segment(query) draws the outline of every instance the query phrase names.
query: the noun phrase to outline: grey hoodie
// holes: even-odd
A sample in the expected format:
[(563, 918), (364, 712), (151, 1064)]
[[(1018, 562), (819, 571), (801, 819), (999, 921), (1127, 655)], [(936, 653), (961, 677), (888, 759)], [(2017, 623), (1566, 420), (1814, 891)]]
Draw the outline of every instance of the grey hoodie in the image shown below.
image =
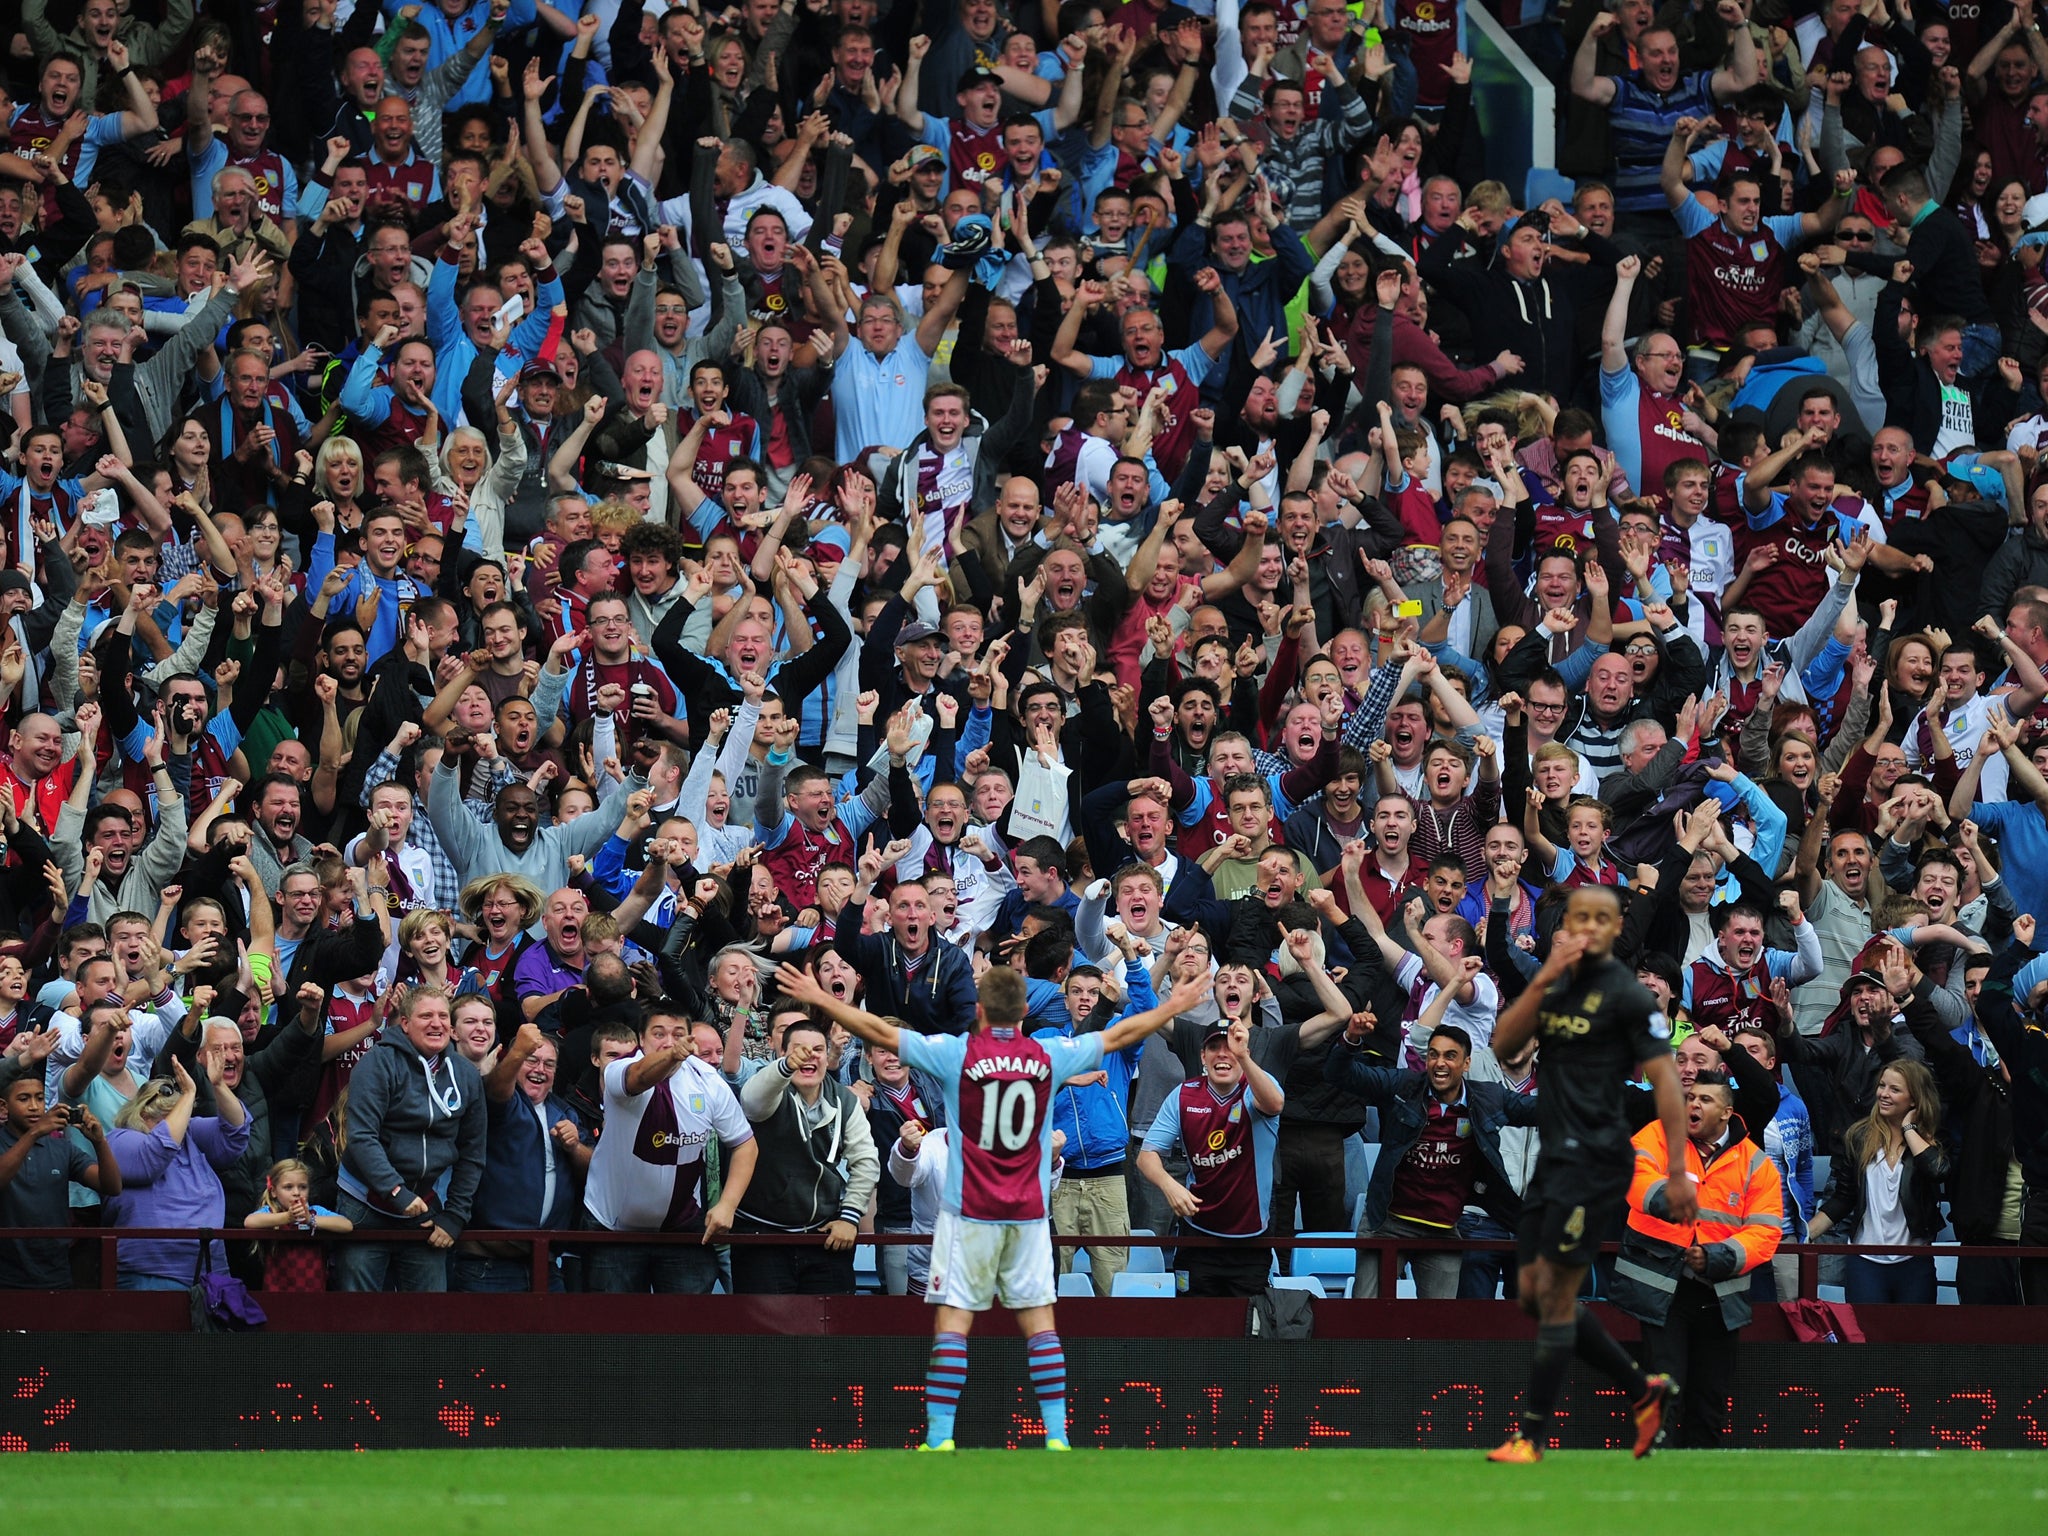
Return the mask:
[[(431, 1064), (400, 1030), (388, 1026), (350, 1077), (346, 1124), (346, 1146), (338, 1176), (340, 1188), (394, 1219), (418, 1196), (428, 1200), (433, 1224), (455, 1237), (465, 1229), (485, 1161), (487, 1117), (482, 1078), (475, 1067), (449, 1045)], [(446, 1194), (437, 1201), (433, 1189), (447, 1175)]]

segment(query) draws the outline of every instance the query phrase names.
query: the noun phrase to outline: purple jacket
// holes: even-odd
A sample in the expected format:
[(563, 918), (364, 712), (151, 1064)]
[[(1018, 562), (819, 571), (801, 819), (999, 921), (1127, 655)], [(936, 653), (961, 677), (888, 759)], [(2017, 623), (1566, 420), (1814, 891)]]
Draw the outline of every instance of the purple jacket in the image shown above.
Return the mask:
[[(148, 1132), (117, 1128), (108, 1133), (109, 1145), (122, 1174), (123, 1192), (106, 1203), (108, 1224), (115, 1227), (222, 1227), (225, 1217), (225, 1194), (218, 1170), (233, 1166), (248, 1144), (251, 1128), (246, 1115), (241, 1126), (229, 1127), (219, 1118), (192, 1118), (181, 1146), (161, 1123)], [(189, 1282), (198, 1268), (198, 1241), (139, 1240), (120, 1243), (120, 1270)], [(225, 1273), (227, 1260), (223, 1244), (217, 1239), (212, 1244), (212, 1265)]]

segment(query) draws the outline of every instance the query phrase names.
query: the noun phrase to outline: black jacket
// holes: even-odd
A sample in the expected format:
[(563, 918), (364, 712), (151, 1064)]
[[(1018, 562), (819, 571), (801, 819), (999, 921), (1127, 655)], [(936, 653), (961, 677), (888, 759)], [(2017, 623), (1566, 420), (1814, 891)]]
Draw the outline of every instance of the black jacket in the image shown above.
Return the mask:
[[(1426, 249), (1419, 264), (1420, 274), (1469, 317), (1475, 338), (1485, 338), (1482, 345), (1515, 352), (1525, 365), (1516, 385), (1567, 400), (1585, 366), (1575, 346), (1574, 332), (1578, 307), (1578, 282), (1567, 280), (1565, 267), (1551, 268), (1532, 282), (1511, 278), (1497, 251), (1490, 264), (1456, 260), (1471, 238), (1456, 225)], [(1591, 259), (1591, 268), (1610, 273), (1622, 256), (1620, 249), (1598, 235), (1587, 233), (1582, 247)]]
[[(650, 641), (655, 654), (686, 703), (692, 741), (707, 740), (711, 715), (719, 709), (736, 709), (742, 701), (741, 693), (721, 662), (700, 656), (681, 645), (682, 630), (695, 609), (687, 598), (679, 596)], [(799, 711), (806, 696), (824, 685), (852, 640), (852, 632), (822, 589), (805, 607), (822, 631), (810, 650), (770, 666), (767, 682), (793, 713)]]
[[(1364, 1231), (1376, 1231), (1386, 1220), (1399, 1167), (1419, 1139), (1427, 1121), (1432, 1091), (1425, 1073), (1369, 1065), (1340, 1036), (1324, 1063), (1327, 1081), (1381, 1109), (1381, 1150), (1367, 1192)], [(1521, 1215), (1521, 1200), (1512, 1187), (1500, 1150), (1500, 1131), (1510, 1126), (1535, 1126), (1539, 1110), (1536, 1096), (1519, 1094), (1499, 1084), (1468, 1080), (1462, 1086), (1474, 1144), (1486, 1165), (1485, 1173), (1473, 1183), (1472, 1198), (1493, 1218), (1512, 1226)]]
[[(1941, 1091), (1947, 1123), (1960, 1132), (1959, 1151), (1948, 1177), (1951, 1216), (1958, 1238), (1965, 1243), (1995, 1242), (2014, 1154), (2013, 1115), (2009, 1089), (2001, 1072), (1980, 1066), (1969, 1049), (1957, 1041), (1931, 1006), (1907, 1009), (1906, 1022), (1925, 1054)], [(1915, 988), (1915, 1000), (1933, 987), (1925, 977)]]
[(903, 953), (891, 934), (864, 935), (865, 905), (847, 904), (837, 920), (834, 948), (861, 973), (864, 983), (864, 1005), (872, 1012), (899, 1019), (914, 1032), (930, 1034), (965, 1034), (973, 1028), (978, 997), (970, 956), (963, 950), (938, 938), (931, 940), (927, 961), (914, 979), (906, 974)]
[(1986, 565), (1975, 609), (1975, 616), (1991, 615), (2003, 625), (2014, 591), (2023, 586), (2048, 584), (2048, 539), (2030, 528), (2001, 544)]
[[(1949, 208), (1936, 207), (1911, 229), (1905, 254), (1912, 267), (1911, 287), (1917, 313), (1923, 316), (1954, 316), (1967, 324), (1992, 323), (1993, 317), (1975, 247), (1974, 235)], [(1849, 252), (1845, 264), (1848, 268), (1888, 278), (1896, 260), (1872, 251)], [(1882, 356), (1886, 333), (1882, 328), (1886, 308), (1880, 299), (1876, 339)], [(1896, 327), (1889, 333), (1896, 339)]]
[[(1901, 1160), (1900, 1201), (1912, 1240), (1931, 1243), (1945, 1223), (1938, 1204), (1944, 1175), (1948, 1168), (1948, 1156), (1939, 1142), (1933, 1142), (1917, 1155), (1907, 1154)], [(1840, 1230), (1845, 1240), (1852, 1240), (1864, 1216), (1866, 1201), (1865, 1169), (1843, 1154), (1832, 1159), (1829, 1184), (1820, 1201), (1820, 1209), (1829, 1216), (1831, 1227)]]
[[(1903, 1057), (1920, 1058), (1919, 1043), (1909, 1035), (1904, 1037), (1888, 1022), (1866, 1047), (1853, 1021), (1845, 1020), (1830, 1034), (1815, 1036), (1780, 1032), (1779, 1055), (1788, 1064), (1812, 1064), (1830, 1076), (1847, 1122), (1869, 1113), (1874, 1103), (1878, 1076), (1885, 1066)], [(1932, 1008), (1918, 992), (1904, 1006), (1909, 1014), (1917, 1008)], [(1840, 1146), (1829, 1147), (1830, 1154), (1839, 1156)]]
[[(1881, 385), (1887, 400), (1887, 424), (1908, 431), (1920, 453), (1931, 454), (1942, 426), (1942, 386), (1926, 358), (1910, 350), (1898, 331), (1899, 312), (1906, 290), (1897, 283), (1888, 283), (1878, 298), (1872, 328)], [(1956, 384), (1969, 396), (1977, 441), (1985, 446), (2002, 446), (2006, 423), (2017, 413), (2017, 397), (1994, 370), (1972, 381), (1959, 377)]]
[(1977, 1018), (2011, 1073), (2011, 1089), (2014, 1150), (2031, 1186), (2048, 1188), (2048, 1032), (2037, 1019), (2017, 1008), (2013, 982), (2018, 971), (2037, 955), (2015, 941), (1998, 956), (1979, 996)]

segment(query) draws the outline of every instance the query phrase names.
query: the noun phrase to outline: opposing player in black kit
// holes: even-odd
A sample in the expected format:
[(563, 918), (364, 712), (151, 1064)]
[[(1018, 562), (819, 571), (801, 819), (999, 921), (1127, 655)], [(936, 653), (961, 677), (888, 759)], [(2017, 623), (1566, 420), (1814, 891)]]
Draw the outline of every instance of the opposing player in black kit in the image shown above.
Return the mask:
[[(1537, 1343), (1519, 1430), (1488, 1456), (1491, 1461), (1526, 1465), (1540, 1461), (1551, 1415), (1574, 1355), (1609, 1376), (1628, 1393), (1636, 1433), (1634, 1455), (1649, 1455), (1662, 1423), (1665, 1402), (1678, 1388), (1668, 1375), (1648, 1375), (1576, 1298), (1602, 1238), (1619, 1225), (1631, 1183), (1634, 1157), (1622, 1091), (1639, 1069), (1652, 1089), (1674, 1167), (1681, 1167), (1688, 1127), (1669, 1041), (1670, 1028), (1655, 999), (1610, 952), (1622, 922), (1619, 896), (1611, 886), (1574, 889), (1547, 958), (1527, 989), (1500, 1015), (1491, 1044), (1497, 1054), (1511, 1056), (1534, 1034), (1540, 1036), (1539, 1160), (1526, 1194), (1517, 1237), (1520, 1305), (1538, 1321)], [(1670, 1221), (1690, 1222), (1696, 1209), (1696, 1191), (1684, 1181), (1666, 1190)]]

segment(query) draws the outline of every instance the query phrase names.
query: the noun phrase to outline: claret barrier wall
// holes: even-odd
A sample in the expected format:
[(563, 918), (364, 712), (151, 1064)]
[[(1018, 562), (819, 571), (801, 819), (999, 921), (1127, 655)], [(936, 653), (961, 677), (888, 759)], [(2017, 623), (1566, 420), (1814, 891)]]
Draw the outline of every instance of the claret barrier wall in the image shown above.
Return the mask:
[[(0, 1450), (357, 1449), (454, 1446), (785, 1447), (841, 1451), (914, 1446), (921, 1435), (930, 1309), (915, 1298), (257, 1293), (269, 1323), (250, 1332), (194, 1333), (185, 1295), (105, 1290), (20, 1296), (0, 1360)], [(1090, 1298), (1061, 1300), (1073, 1443), (1117, 1447), (1491, 1447), (1514, 1422), (1533, 1329), (1512, 1302), (1317, 1299), (1313, 1340), (1281, 1342), (1247, 1337), (1243, 1301)], [(1762, 1305), (1742, 1340), (1730, 1444), (1793, 1448), (2048, 1449), (2048, 1308), (1952, 1306), (1837, 1309), (1864, 1342), (1802, 1342), (1786, 1306)], [(961, 1444), (1029, 1446), (1038, 1441), (1020, 1341), (1002, 1313), (983, 1320), (959, 1423)], [(1591, 1449), (1627, 1443), (1625, 1404), (1578, 1372), (1556, 1419), (1560, 1444)], [(1393, 1262), (1392, 1246), (1359, 1240), (1360, 1263)], [(178, 1383), (173, 1397), (136, 1389), (138, 1360), (150, 1379)], [(587, 1246), (610, 1235), (552, 1233), (543, 1242)], [(1823, 1250), (1800, 1249), (1808, 1292)], [(1618, 1336), (1633, 1337), (1631, 1321), (1602, 1307)]]

